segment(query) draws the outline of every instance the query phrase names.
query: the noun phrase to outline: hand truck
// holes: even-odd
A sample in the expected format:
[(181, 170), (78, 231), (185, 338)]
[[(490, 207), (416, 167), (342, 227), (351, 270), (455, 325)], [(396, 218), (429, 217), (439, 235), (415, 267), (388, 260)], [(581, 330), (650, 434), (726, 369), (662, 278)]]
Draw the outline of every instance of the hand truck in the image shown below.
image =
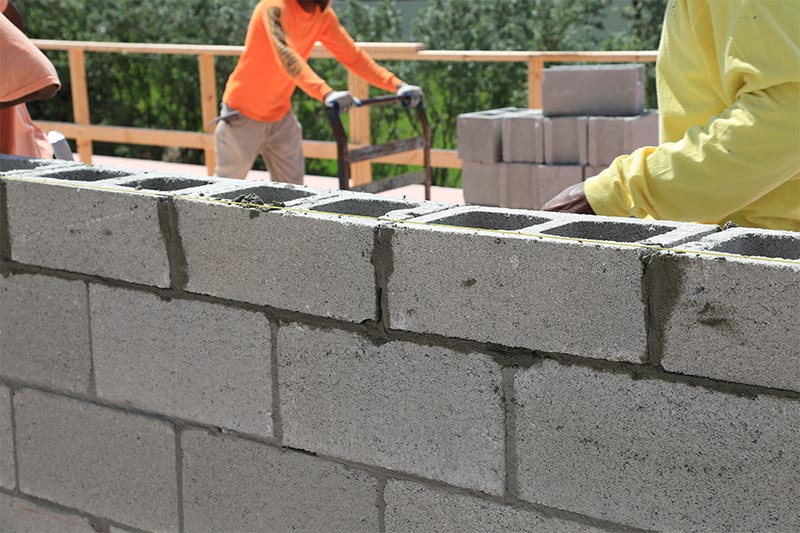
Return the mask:
[[(425, 199), (430, 201), (431, 179), (431, 164), (430, 160), (431, 142), (431, 135), (429, 123), (422, 103), (415, 108), (423, 131), (421, 136), (393, 141), (377, 145), (370, 145), (350, 150), (347, 137), (340, 116), (338, 106), (327, 106), (326, 110), (333, 130), (337, 145), (339, 188), (343, 190), (350, 190), (351, 164), (393, 154), (423, 149), (423, 170), (374, 181), (364, 185), (353, 187), (352, 190), (373, 193), (381, 192), (413, 184), (425, 183)], [(387, 95), (361, 100), (359, 107), (375, 105), (385, 105), (399, 102), (403, 103), (410, 99), (406, 96)]]

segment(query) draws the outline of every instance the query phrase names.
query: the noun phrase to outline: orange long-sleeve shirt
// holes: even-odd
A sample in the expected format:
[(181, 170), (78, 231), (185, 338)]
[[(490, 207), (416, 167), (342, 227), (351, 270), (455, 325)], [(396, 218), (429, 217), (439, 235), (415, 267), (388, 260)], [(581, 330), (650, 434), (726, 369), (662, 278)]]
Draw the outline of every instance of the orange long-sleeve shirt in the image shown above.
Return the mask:
[(306, 12), (296, 0), (261, 0), (255, 8), (250, 20), (244, 51), (228, 80), (222, 99), (228, 106), (255, 120), (270, 122), (279, 120), (291, 111), (291, 97), (297, 85), (311, 97), (321, 100), (333, 89), (308, 66), (307, 60), (316, 41), (320, 41), (341, 64), (374, 86), (393, 92), (401, 82), (392, 72), (376, 64), (353, 40), (342, 26), (331, 7), (322, 11)]

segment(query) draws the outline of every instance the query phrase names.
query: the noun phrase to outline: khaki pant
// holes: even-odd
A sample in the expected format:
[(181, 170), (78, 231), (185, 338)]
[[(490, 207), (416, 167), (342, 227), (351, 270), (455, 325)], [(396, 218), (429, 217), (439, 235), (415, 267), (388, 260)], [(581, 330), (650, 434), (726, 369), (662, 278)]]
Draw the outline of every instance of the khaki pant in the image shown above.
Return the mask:
[[(302, 185), (305, 171), (305, 164), (302, 149), (302, 127), (292, 112), (277, 122), (261, 122), (248, 118), (241, 114), (219, 122), (215, 132), (215, 145), (217, 161), (215, 175), (228, 178), (244, 179), (259, 154), (262, 156), (273, 181), (287, 182)], [(224, 102), (221, 107), (221, 114), (231, 111)]]

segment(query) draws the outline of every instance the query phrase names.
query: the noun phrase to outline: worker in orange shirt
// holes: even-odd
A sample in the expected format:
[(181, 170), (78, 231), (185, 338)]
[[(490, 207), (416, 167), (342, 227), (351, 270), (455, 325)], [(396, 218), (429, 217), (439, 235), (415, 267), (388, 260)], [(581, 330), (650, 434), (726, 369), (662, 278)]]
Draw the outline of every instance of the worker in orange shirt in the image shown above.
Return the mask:
[(26, 102), (51, 98), (60, 88), (60, 82), (54, 67), (46, 57), (24, 34), (24, 22), (14, 4), (8, 0), (0, 0), (0, 62), (2, 73), (0, 80), (0, 153), (41, 158), (53, 158), (53, 149), (45, 133), (33, 123), (25, 105)]
[(360, 103), (348, 91), (335, 91), (308, 66), (307, 61), (316, 40), (320, 41), (345, 67), (374, 86), (410, 98), (409, 106), (418, 106), (424, 94), (420, 88), (403, 82), (388, 70), (378, 65), (356, 44), (340, 23), (328, 0), (261, 0), (255, 8), (250, 20), (244, 51), (228, 80), (223, 98), (215, 136), (217, 163), (215, 174), (222, 177), (244, 179), (257, 156), (261, 153), (273, 180), (301, 184), (305, 171), (302, 147), (302, 128), (291, 109), (291, 97), (297, 85), (310, 96), (344, 113)]

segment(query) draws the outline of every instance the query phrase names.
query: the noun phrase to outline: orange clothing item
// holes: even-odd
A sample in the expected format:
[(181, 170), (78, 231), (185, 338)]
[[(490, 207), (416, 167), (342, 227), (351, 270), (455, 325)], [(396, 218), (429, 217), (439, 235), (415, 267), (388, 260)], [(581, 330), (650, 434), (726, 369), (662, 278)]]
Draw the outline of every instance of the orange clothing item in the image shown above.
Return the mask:
[(228, 80), (222, 101), (251, 119), (267, 122), (278, 121), (291, 111), (291, 97), (297, 85), (310, 96), (321, 101), (333, 89), (309, 67), (307, 60), (316, 41), (320, 41), (343, 66), (376, 87), (393, 92), (402, 82), (390, 71), (380, 66), (356, 44), (340, 23), (332, 8), (307, 13), (296, 0), (261, 0), (255, 8), (250, 20), (244, 51)]
[[(0, 15), (0, 68), (2, 72), (0, 79), (0, 102), (10, 102), (54, 84), (60, 85), (55, 68), (42, 52), (37, 49), (30, 40), (3, 15)], [(53, 158), (52, 148), (43, 131), (34, 125), (24, 104), (20, 104), (8, 108), (0, 109), (0, 153), (46, 158)]]

